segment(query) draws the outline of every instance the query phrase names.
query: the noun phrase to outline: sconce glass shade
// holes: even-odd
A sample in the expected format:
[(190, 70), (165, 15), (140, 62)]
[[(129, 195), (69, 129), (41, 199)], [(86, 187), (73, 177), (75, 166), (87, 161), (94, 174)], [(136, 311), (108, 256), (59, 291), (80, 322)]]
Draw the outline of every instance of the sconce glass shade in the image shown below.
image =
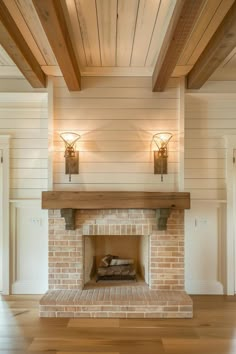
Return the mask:
[(158, 148), (158, 150), (165, 149), (166, 149), (169, 142), (173, 135), (171, 133), (167, 132), (160, 132), (162, 133), (158, 133), (153, 136), (153, 139), (155, 143)]
[(61, 134), (60, 135), (65, 144), (65, 157), (74, 157), (75, 155), (75, 153), (74, 146), (76, 142), (80, 137), (80, 135), (76, 133), (70, 132), (65, 132)]

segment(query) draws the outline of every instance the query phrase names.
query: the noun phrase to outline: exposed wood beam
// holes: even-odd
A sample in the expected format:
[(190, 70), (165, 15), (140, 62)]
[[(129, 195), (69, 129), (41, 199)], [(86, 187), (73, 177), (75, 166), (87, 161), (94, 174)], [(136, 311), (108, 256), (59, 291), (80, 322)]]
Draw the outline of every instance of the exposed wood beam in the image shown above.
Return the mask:
[(66, 83), (69, 90), (74, 91), (80, 90), (80, 73), (78, 65), (74, 51), (71, 41), (63, 9), (63, 5), (62, 0), (33, 0), (34, 5), (53, 51), (65, 80)]
[(41, 88), (46, 87), (46, 77), (39, 64), (34, 56), (31, 51), (28, 45), (15, 23), (12, 17), (7, 8), (2, 0), (0, 0), (0, 43), (11, 58), (25, 77), (34, 88)]
[(166, 208), (177, 209), (190, 209), (190, 193), (186, 192), (86, 192), (64, 191), (50, 191), (46, 192), (42, 192), (42, 209), (62, 209), (66, 208), (79, 209), (125, 209), (130, 208), (139, 209), (137, 208), (150, 209)]
[(190, 34), (193, 28), (205, 1), (203, 0), (178, 0), (171, 19), (170, 24), (163, 42), (154, 71), (152, 79), (153, 85), (153, 91), (159, 92), (164, 90), (167, 83), (179, 59), (183, 49)]
[(198, 89), (204, 84), (217, 68), (221, 63), (230, 53), (236, 46), (236, 1), (234, 3), (223, 20), (215, 33), (202, 53), (198, 59), (196, 63), (190, 72), (187, 77), (187, 89)]

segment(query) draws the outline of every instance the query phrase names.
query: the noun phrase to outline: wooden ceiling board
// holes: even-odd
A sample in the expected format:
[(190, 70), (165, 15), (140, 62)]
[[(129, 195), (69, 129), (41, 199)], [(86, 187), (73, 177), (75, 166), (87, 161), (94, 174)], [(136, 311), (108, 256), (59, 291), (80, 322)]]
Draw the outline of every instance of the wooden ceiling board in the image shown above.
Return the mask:
[[(54, 54), (52, 50), (47, 37), (43, 29), (40, 21), (37, 14), (32, 2), (32, 0), (15, 0), (16, 3), (34, 39), (41, 53), (42, 54), (47, 65), (57, 65), (57, 62)], [(24, 35), (24, 37), (28, 39), (27, 35)]]
[(157, 18), (150, 45), (147, 55), (145, 63), (145, 66), (151, 66), (153, 67), (157, 60), (157, 57), (160, 51), (163, 41), (173, 13), (176, 4), (176, 0), (161, 0), (161, 1)]
[(70, 38), (62, 6), (60, 0), (45, 1), (39, 0), (33, 0), (33, 2), (39, 17), (42, 25), (47, 36), (56, 58), (69, 90), (76, 91), (80, 89), (80, 73), (79, 69)]
[(214, 16), (210, 22), (204, 34), (201, 39), (198, 43), (190, 57), (187, 63), (189, 65), (194, 65), (212, 37), (220, 24), (228, 12), (235, 1), (236, 0), (223, 0), (217, 10)]
[(130, 64), (133, 44), (133, 40), (135, 31), (137, 15), (139, 0), (118, 0), (118, 7), (117, 30), (117, 42), (116, 57), (117, 55), (116, 65), (122, 67), (126, 66), (127, 68)]
[(101, 66), (116, 66), (116, 39), (117, 17), (117, 0), (96, 0), (97, 14), (99, 32), (99, 36), (101, 59)]
[(81, 68), (85, 66), (86, 66), (86, 60), (81, 33), (80, 27), (77, 14), (77, 9), (74, 0), (65, 0), (65, 7), (63, 6), (65, 16), (73, 47), (74, 47), (75, 53), (78, 60), (79, 66)]
[(46, 65), (46, 61), (37, 44), (34, 39), (32, 34), (27, 25), (25, 20), (18, 7), (15, 1), (16, 0), (3, 0), (4, 3), (10, 13), (22, 35), (25, 38), (27, 38), (27, 42), (33, 54), (41, 66), (42, 65)]
[(32, 53), (26, 41), (22, 35), (8, 10), (3, 1), (0, 1), (0, 43), (11, 58), (29, 82), (34, 88), (42, 88), (46, 87), (46, 77), (41, 68), (39, 64)]
[(95, 0), (75, 0), (79, 21), (83, 43), (86, 59), (86, 66), (101, 66), (100, 46), (99, 41), (99, 37), (97, 19), (96, 3)]
[(160, 5), (160, 0), (140, 0), (139, 4), (137, 21), (133, 46), (131, 62), (131, 66), (145, 66), (146, 59), (148, 50), (150, 45), (155, 24), (157, 19)]

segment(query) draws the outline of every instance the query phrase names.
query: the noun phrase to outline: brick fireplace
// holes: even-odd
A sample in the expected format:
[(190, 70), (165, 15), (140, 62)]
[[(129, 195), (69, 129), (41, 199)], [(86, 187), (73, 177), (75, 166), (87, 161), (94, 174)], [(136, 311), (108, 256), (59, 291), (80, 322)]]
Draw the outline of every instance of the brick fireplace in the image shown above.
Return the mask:
[[(170, 200), (172, 207), (169, 211), (165, 229), (159, 231), (158, 220), (160, 213), (151, 208), (126, 208), (123, 202), (124, 208), (74, 209), (72, 230), (66, 230), (66, 222), (60, 209), (49, 209), (49, 291), (42, 299), (40, 303), (40, 315), (46, 317), (159, 317), (192, 317), (192, 304), (191, 300), (184, 290), (184, 208), (175, 209), (174, 205), (178, 207), (178, 202)], [(143, 266), (143, 281), (139, 283), (134, 281), (108, 284), (104, 281), (98, 284), (93, 283), (86, 287), (87, 278), (84, 269), (86, 262), (85, 238), (108, 237), (122, 242), (121, 249), (127, 247), (131, 239), (145, 237), (145, 247), (141, 252), (147, 252)], [(60, 206), (60, 202), (56, 204)], [(79, 203), (81, 207), (83, 203)]]

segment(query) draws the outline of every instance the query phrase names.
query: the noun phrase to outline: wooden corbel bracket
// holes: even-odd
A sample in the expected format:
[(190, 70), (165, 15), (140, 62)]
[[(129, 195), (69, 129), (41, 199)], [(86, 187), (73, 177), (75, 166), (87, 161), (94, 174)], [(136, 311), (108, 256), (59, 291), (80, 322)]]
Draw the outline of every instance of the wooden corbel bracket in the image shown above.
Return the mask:
[(61, 217), (64, 217), (65, 219), (65, 229), (68, 230), (74, 230), (76, 229), (75, 218), (76, 213), (76, 209), (67, 208), (65, 209), (61, 209)]

